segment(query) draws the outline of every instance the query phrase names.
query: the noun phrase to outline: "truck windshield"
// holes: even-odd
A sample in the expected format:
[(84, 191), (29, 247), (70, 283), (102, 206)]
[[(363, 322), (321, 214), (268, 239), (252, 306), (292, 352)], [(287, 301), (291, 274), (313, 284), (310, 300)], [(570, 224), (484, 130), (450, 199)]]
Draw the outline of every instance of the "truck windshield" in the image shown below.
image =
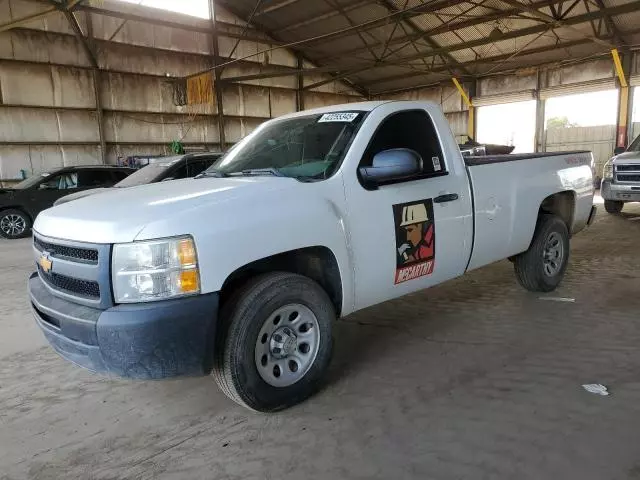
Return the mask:
[(283, 176), (307, 180), (321, 180), (329, 177), (336, 171), (343, 159), (366, 113), (354, 111), (312, 115), (277, 121), (260, 128), (240, 142), (217, 163), (206, 171), (205, 175), (222, 176), (235, 175), (270, 175)]
[(627, 151), (632, 152), (640, 152), (640, 136), (638, 136), (632, 143), (629, 147)]
[(148, 164), (114, 185), (114, 187), (123, 188), (152, 183), (161, 179), (167, 170), (183, 157), (181, 155), (176, 157), (171, 157)]
[(44, 179), (50, 176), (51, 174), (47, 172), (35, 175), (26, 179), (12, 187), (13, 189), (20, 190), (29, 188), (35, 185)]

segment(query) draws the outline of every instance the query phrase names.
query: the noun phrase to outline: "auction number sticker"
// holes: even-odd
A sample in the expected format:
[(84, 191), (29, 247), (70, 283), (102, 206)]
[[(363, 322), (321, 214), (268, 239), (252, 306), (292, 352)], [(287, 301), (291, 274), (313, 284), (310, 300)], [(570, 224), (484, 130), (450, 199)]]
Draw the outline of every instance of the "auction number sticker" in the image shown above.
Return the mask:
[(318, 123), (333, 122), (351, 122), (356, 119), (359, 114), (354, 112), (341, 112), (337, 113), (333, 113), (323, 114), (318, 121)]

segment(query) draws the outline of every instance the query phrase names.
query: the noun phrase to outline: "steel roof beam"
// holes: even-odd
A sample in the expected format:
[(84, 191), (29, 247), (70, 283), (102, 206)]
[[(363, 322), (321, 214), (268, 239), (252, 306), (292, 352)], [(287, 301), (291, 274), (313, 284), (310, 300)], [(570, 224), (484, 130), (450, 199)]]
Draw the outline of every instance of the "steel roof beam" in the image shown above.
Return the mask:
[[(459, 62), (455, 58), (445, 52), (441, 57), (444, 62), (445, 59), (455, 66), (461, 69), (461, 71), (467, 75), (471, 73), (465, 68), (460, 66)], [(423, 34), (426, 32), (421, 29), (410, 19), (406, 19), (405, 21), (414, 32), (416, 34)], [(427, 43), (433, 48), (441, 48), (441, 45), (437, 41), (433, 40), (430, 36), (423, 37)], [(397, 12), (398, 10), (390, 1), (386, 0), (381, 0), (383, 5), (391, 12)], [(417, 47), (414, 42), (411, 42), (415, 49), (419, 51)], [(385, 46), (385, 51), (388, 46), (389, 41)], [(399, 23), (403, 21), (404, 20), (399, 20)]]
[[(611, 16), (606, 13), (603, 18), (610, 32), (616, 41), (620, 46), (626, 46), (627, 44), (622, 35), (615, 22)], [(604, 4), (603, 0), (594, 0), (598, 6), (600, 10), (607, 8)]]
[[(432, 36), (488, 23), (521, 13), (522, 9), (518, 8), (513, 9), (505, 10), (501, 12), (461, 21), (456, 23), (449, 22), (424, 32), (406, 37), (399, 38), (391, 41), (388, 46), (419, 40), (425, 36)], [(338, 58), (346, 56), (356, 55), (365, 51), (365, 49), (360, 47), (341, 52), (339, 55), (334, 55), (318, 58), (317, 61), (323, 63)], [(552, 5), (562, 3), (567, 0), (543, 0), (538, 2), (531, 4), (531, 8), (543, 8)], [(373, 47), (382, 45), (382, 42), (377, 45), (372, 45)], [(442, 8), (448, 6), (444, 4)]]
[[(495, 40), (484, 38), (444, 47), (419, 54), (396, 58), (384, 63), (387, 65), (396, 65), (442, 54), (481, 46), (494, 43)], [(619, 15), (638, 11), (639, 7), (635, 2), (622, 5), (572, 17), (557, 23), (550, 28), (557, 28), (571, 26), (587, 22), (595, 18), (601, 18), (605, 15)], [(504, 33), (500, 40), (501, 41), (532, 35), (539, 34), (549, 30), (550, 26), (546, 23)], [(339, 73), (335, 78), (340, 79), (348, 77), (381, 66), (380, 64), (374, 62)], [(327, 82), (319, 82), (305, 87), (305, 89), (315, 88), (322, 85)]]
[[(341, 13), (335, 10), (328, 11), (329, 12), (315, 16), (312, 18), (305, 20), (299, 22), (294, 24), (285, 26), (285, 27), (279, 30), (282, 32), (287, 32), (292, 31), (311, 24), (326, 20), (333, 17), (341, 15)], [(343, 6), (343, 11), (348, 12), (360, 8), (364, 6), (378, 3), (378, 0), (364, 0)]]
[[(554, 50), (574, 47), (591, 43), (590, 39), (581, 39), (547, 46), (524, 50), (520, 54), (520, 56), (526, 56), (549, 52)], [(362, 83), (366, 87), (370, 87), (374, 85), (412, 78), (446, 71), (445, 66), (438, 66), (430, 71), (420, 74), (416, 72), (407, 74), (390, 76), (374, 80), (370, 82)], [(463, 63), (463, 65), (470, 67), (477, 65), (488, 64), (513, 59), (513, 53), (482, 58)], [(640, 28), (623, 33), (629, 35), (640, 33)], [(378, 95), (391, 92), (396, 90), (372, 92), (372, 95)], [(407, 87), (406, 90), (409, 90), (415, 87)], [(607, 55), (609, 52), (603, 52), (603, 55)], [(483, 76), (481, 72), (478, 76)]]

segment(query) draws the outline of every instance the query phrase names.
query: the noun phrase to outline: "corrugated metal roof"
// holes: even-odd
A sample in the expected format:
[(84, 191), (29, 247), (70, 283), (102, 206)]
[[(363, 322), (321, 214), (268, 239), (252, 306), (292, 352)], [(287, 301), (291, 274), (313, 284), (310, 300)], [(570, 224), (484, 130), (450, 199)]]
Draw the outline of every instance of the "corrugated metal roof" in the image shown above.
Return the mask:
[[(293, 0), (262, 0), (252, 21), (253, 25), (285, 43), (298, 42), (293, 46), (319, 67), (337, 66), (334, 73), (372, 91), (381, 92), (380, 88), (405, 88), (413, 82), (417, 86), (453, 73), (460, 76), (480, 75), (499, 70), (607, 54), (619, 41), (605, 26), (609, 21), (594, 1), (574, 3), (560, 0), (486, 0), (480, 4), (466, 0)], [(614, 9), (609, 16), (623, 41), (632, 47), (640, 35), (640, 0), (602, 0), (605, 9)], [(223, 6), (247, 21), (258, 0), (216, 0)], [(597, 40), (589, 17), (595, 18), (593, 25), (601, 27)], [(433, 69), (431, 73), (416, 73), (416, 69), (428, 70)], [(557, 23), (551, 25), (548, 17), (555, 17)], [(408, 72), (405, 79), (399, 77)], [(523, 6), (519, 9), (515, 1)]]

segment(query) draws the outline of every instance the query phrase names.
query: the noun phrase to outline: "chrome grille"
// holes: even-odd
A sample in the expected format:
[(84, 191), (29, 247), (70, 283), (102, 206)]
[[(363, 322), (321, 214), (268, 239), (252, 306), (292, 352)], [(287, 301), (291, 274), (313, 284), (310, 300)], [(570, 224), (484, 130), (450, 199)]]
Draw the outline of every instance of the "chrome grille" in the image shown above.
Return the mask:
[(69, 277), (51, 272), (44, 272), (42, 268), (38, 265), (38, 271), (41, 278), (50, 286), (71, 294), (94, 299), (100, 299), (100, 291), (99, 284), (95, 281), (80, 280), (75, 278)]
[(110, 283), (110, 245), (78, 242), (46, 237), (34, 231), (33, 249), (39, 277), (53, 294), (77, 303), (98, 308), (107, 308), (113, 305)]
[(34, 237), (34, 244), (38, 250), (45, 251), (54, 256), (62, 257), (89, 262), (96, 264), (98, 263), (98, 251), (94, 249), (76, 247), (72, 247), (46, 242), (37, 237)]
[(615, 178), (616, 182), (627, 183), (636, 183), (640, 182), (640, 164), (625, 164), (621, 165), (615, 165)]

